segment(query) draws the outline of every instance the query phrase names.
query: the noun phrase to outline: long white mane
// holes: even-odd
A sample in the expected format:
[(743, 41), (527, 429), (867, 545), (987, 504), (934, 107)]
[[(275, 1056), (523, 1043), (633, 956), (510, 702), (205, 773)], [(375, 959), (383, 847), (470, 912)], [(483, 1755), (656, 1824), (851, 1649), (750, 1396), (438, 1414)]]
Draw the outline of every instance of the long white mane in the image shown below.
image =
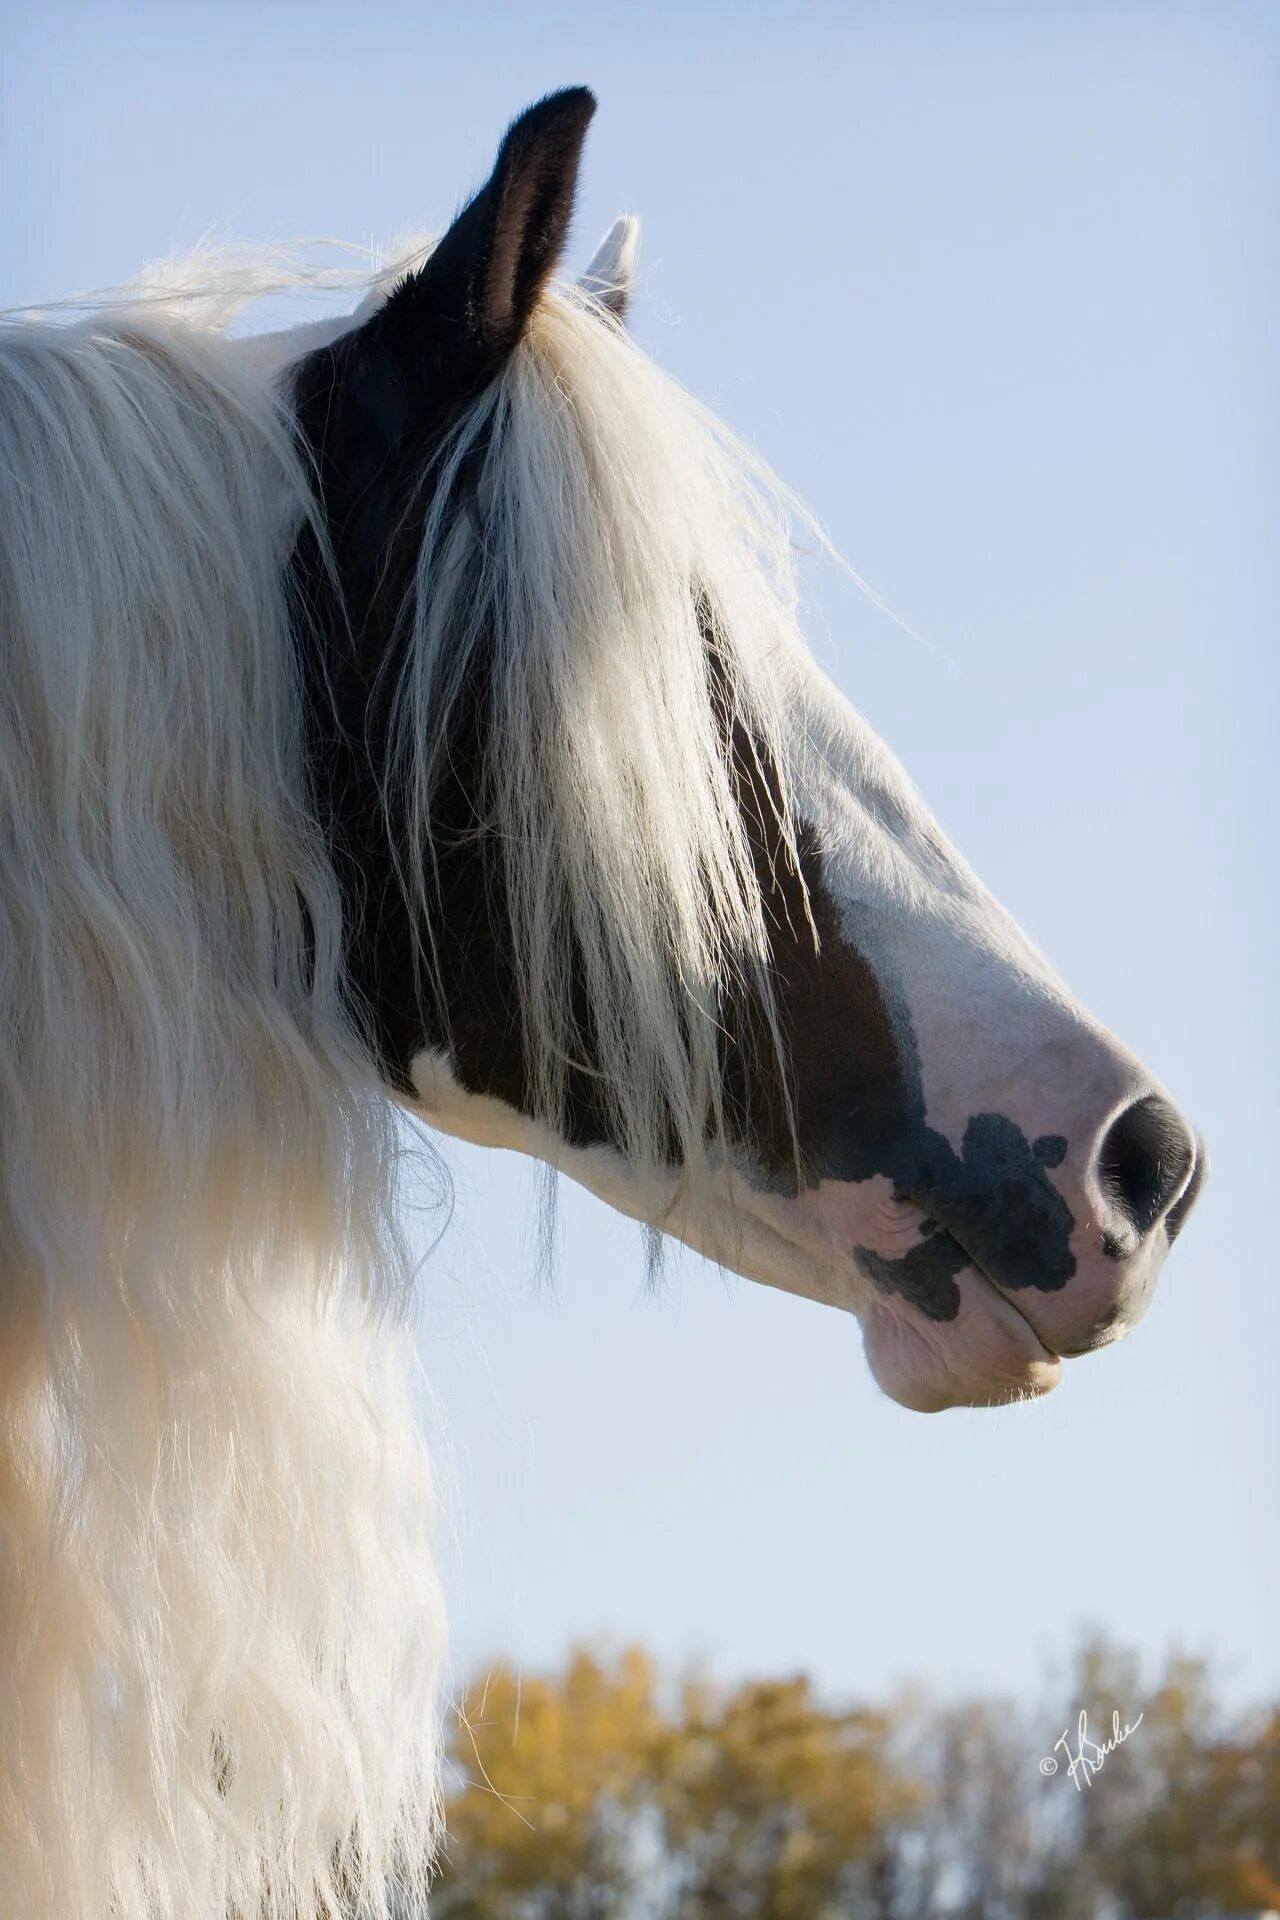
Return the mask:
[[(340, 896), (310, 810), (283, 568), (314, 497), (282, 400), (219, 328), (267, 275), (219, 275), (204, 262), (148, 297), (64, 324), (17, 320), (0, 331), (0, 1470), (0, 1887), (17, 1920), (162, 1920), (389, 1914), (392, 1884), (412, 1903), (424, 1888), (436, 1837), (436, 1684), (444, 1637), (429, 1544), (429, 1474), (414, 1416), (405, 1252), (394, 1225), (397, 1136), (344, 992)], [(470, 660), (489, 645), (495, 751), (482, 804), (504, 851), (531, 1072), (539, 1112), (554, 1123), (587, 1041), (568, 986), (576, 954), (616, 1134), (637, 1169), (671, 1164), (673, 1138), (692, 1191), (712, 1169), (722, 1131), (716, 1007), (730, 983), (761, 974), (768, 949), (760, 893), (722, 748), (731, 717), (786, 771), (779, 721), (798, 645), (787, 500), (758, 461), (644, 358), (587, 295), (547, 296), (501, 379), (466, 412), (433, 471), (388, 772), (409, 807), (403, 878), (432, 927), (431, 805)], [(721, 713), (711, 701), (699, 598), (718, 636)], [(454, 508), (478, 457), (479, 487), (470, 513)]]
[(242, 378), (220, 337), (140, 313), (70, 326), (9, 326), (0, 337), (0, 632), (0, 1523), (0, 1888), (13, 1920), (141, 1920), (329, 1914), (357, 1887), (356, 1911), (382, 1915), (386, 1882), (420, 1885), (432, 1849), (440, 1618), (428, 1541), (428, 1478), (411, 1408), (402, 1252), (392, 1222), (394, 1137), (343, 1005), (338, 893), (305, 804), (299, 693), (281, 584), (288, 542), (309, 497), (289, 432), (264, 385)]

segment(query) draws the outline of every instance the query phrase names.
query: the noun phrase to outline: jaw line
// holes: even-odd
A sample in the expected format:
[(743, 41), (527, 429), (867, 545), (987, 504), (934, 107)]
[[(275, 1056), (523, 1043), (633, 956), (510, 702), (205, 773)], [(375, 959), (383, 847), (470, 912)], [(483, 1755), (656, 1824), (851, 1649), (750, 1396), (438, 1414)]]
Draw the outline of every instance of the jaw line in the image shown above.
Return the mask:
[[(699, 1247), (707, 1256), (749, 1280), (858, 1315), (867, 1298), (867, 1283), (850, 1259), (842, 1258), (834, 1247), (790, 1232), (758, 1208), (759, 1192), (735, 1174), (724, 1192), (717, 1194), (713, 1221), (714, 1247)], [(769, 1270), (763, 1273), (749, 1270), (752, 1250), (764, 1255)], [(677, 1216), (662, 1224), (682, 1239), (686, 1239)], [(698, 1245), (699, 1236), (685, 1244)], [(847, 1274), (847, 1285), (840, 1284)]]

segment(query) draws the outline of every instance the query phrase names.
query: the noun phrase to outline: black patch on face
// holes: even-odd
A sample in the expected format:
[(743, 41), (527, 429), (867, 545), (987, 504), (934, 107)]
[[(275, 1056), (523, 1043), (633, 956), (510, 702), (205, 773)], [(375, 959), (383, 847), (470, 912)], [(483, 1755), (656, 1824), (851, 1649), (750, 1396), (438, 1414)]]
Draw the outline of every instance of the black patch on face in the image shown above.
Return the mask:
[[(883, 1290), (912, 1300), (932, 1321), (952, 1320), (960, 1309), (960, 1293), (953, 1276), (975, 1262), (1009, 1291), (1028, 1287), (1056, 1292), (1072, 1278), (1076, 1264), (1068, 1243), (1074, 1220), (1061, 1196), (1043, 1175), (1039, 1158), (1020, 1129), (1003, 1115), (985, 1112), (970, 1119), (958, 1157), (942, 1137), (926, 1128), (899, 1162), (903, 1166), (914, 1151), (931, 1199), (949, 1225), (940, 1233), (933, 1218), (922, 1225), (922, 1244), (899, 1257), (885, 1257), (866, 1247), (854, 1248), (855, 1263)], [(909, 1185), (899, 1189), (904, 1197), (917, 1198), (921, 1188)]]
[(726, 1071), (746, 1148), (756, 1157), (771, 1190), (789, 1192), (824, 1181), (859, 1182), (882, 1176), (926, 1214), (921, 1244), (895, 1259), (861, 1247), (849, 1249), (858, 1265), (879, 1287), (913, 1301), (931, 1320), (948, 1321), (960, 1311), (955, 1276), (965, 1265), (977, 1265), (1003, 1288), (1059, 1291), (1077, 1269), (1069, 1242), (1075, 1219), (1045, 1171), (1066, 1158), (1066, 1138), (1045, 1135), (1033, 1145), (1011, 1119), (999, 1113), (977, 1113), (968, 1122), (959, 1155), (944, 1135), (927, 1125), (918, 1050), (909, 1011), (901, 1000), (891, 1003), (877, 974), (850, 934), (825, 879), (823, 857), (812, 827), (799, 834), (800, 864), (818, 944), (809, 929), (800, 883), (780, 848), (776, 817), (750, 744), (734, 737), (733, 761), (744, 817), (749, 823), (771, 933), (776, 1000), (783, 1019), (791, 1074), (791, 1108), (799, 1149), (798, 1164), (780, 1079), (759, 1066), (768, 1059), (757, 1009), (745, 1004), (728, 1010)]
[(970, 1262), (969, 1257), (950, 1234), (937, 1234), (902, 1256), (884, 1257), (865, 1247), (855, 1248), (855, 1260), (859, 1268), (882, 1292), (902, 1297), (915, 1306), (931, 1321), (945, 1323), (956, 1318), (960, 1305), (960, 1292), (954, 1276)]

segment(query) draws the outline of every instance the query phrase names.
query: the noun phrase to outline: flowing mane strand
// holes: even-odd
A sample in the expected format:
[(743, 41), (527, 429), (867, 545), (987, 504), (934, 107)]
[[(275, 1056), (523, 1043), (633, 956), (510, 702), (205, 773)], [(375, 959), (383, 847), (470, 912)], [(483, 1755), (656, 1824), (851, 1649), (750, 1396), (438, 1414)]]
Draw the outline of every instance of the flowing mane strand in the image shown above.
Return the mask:
[(9, 322), (0, 333), (0, 612), (5, 649), (0, 721), (0, 1356), (0, 1779), (7, 1911), (149, 1920), (200, 1914), (386, 1914), (386, 1884), (421, 1887), (433, 1844), (435, 1679), (443, 1637), (428, 1538), (426, 1461), (413, 1417), (404, 1253), (393, 1223), (395, 1134), (345, 1003), (338, 891), (307, 802), (297, 673), (281, 576), (310, 492), (285, 412), (222, 337), (144, 300), (132, 309), (64, 325)]
[(719, 1016), (726, 995), (746, 985), (759, 997), (779, 1056), (760, 883), (726, 744), (733, 734), (783, 779), (760, 784), (776, 797), (782, 855), (799, 869), (785, 795), (789, 748), (778, 729), (799, 648), (791, 527), (804, 514), (753, 453), (644, 355), (589, 294), (565, 286), (543, 297), (502, 375), (464, 412), (422, 482), (427, 502), (395, 692), (388, 778), (392, 805), (408, 808), (403, 877), (429, 941), (435, 906), (431, 820), (459, 705), (478, 683), (488, 688), (487, 755), (477, 813), (502, 849), (527, 1069), (538, 1118), (563, 1137), (567, 1076), (573, 1064), (596, 1060), (612, 1136), (641, 1175), (682, 1167), (680, 1205), (698, 1207), (723, 1147)]

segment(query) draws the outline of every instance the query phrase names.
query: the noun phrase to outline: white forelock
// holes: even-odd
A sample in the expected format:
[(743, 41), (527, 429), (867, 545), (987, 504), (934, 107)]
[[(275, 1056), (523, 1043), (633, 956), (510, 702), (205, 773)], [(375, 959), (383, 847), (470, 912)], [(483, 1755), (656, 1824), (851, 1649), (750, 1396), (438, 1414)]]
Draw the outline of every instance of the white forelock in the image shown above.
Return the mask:
[(801, 656), (790, 540), (794, 506), (758, 459), (649, 360), (584, 295), (567, 288), (543, 300), (502, 375), (465, 413), (423, 483), (429, 497), (397, 700), (389, 785), (410, 804), (404, 878), (428, 941), (435, 914), (430, 819), (474, 659), (482, 654), (491, 691), (480, 814), (503, 863), (534, 1117), (561, 1132), (571, 1065), (594, 1061), (612, 1137), (638, 1172), (680, 1163), (687, 1191), (705, 1178), (723, 1143), (718, 1024), (725, 993), (747, 980), (762, 992), (769, 949), (757, 876), (724, 744), (732, 723), (785, 781), (777, 825), (784, 858), (795, 858), (785, 794), (789, 687)]

